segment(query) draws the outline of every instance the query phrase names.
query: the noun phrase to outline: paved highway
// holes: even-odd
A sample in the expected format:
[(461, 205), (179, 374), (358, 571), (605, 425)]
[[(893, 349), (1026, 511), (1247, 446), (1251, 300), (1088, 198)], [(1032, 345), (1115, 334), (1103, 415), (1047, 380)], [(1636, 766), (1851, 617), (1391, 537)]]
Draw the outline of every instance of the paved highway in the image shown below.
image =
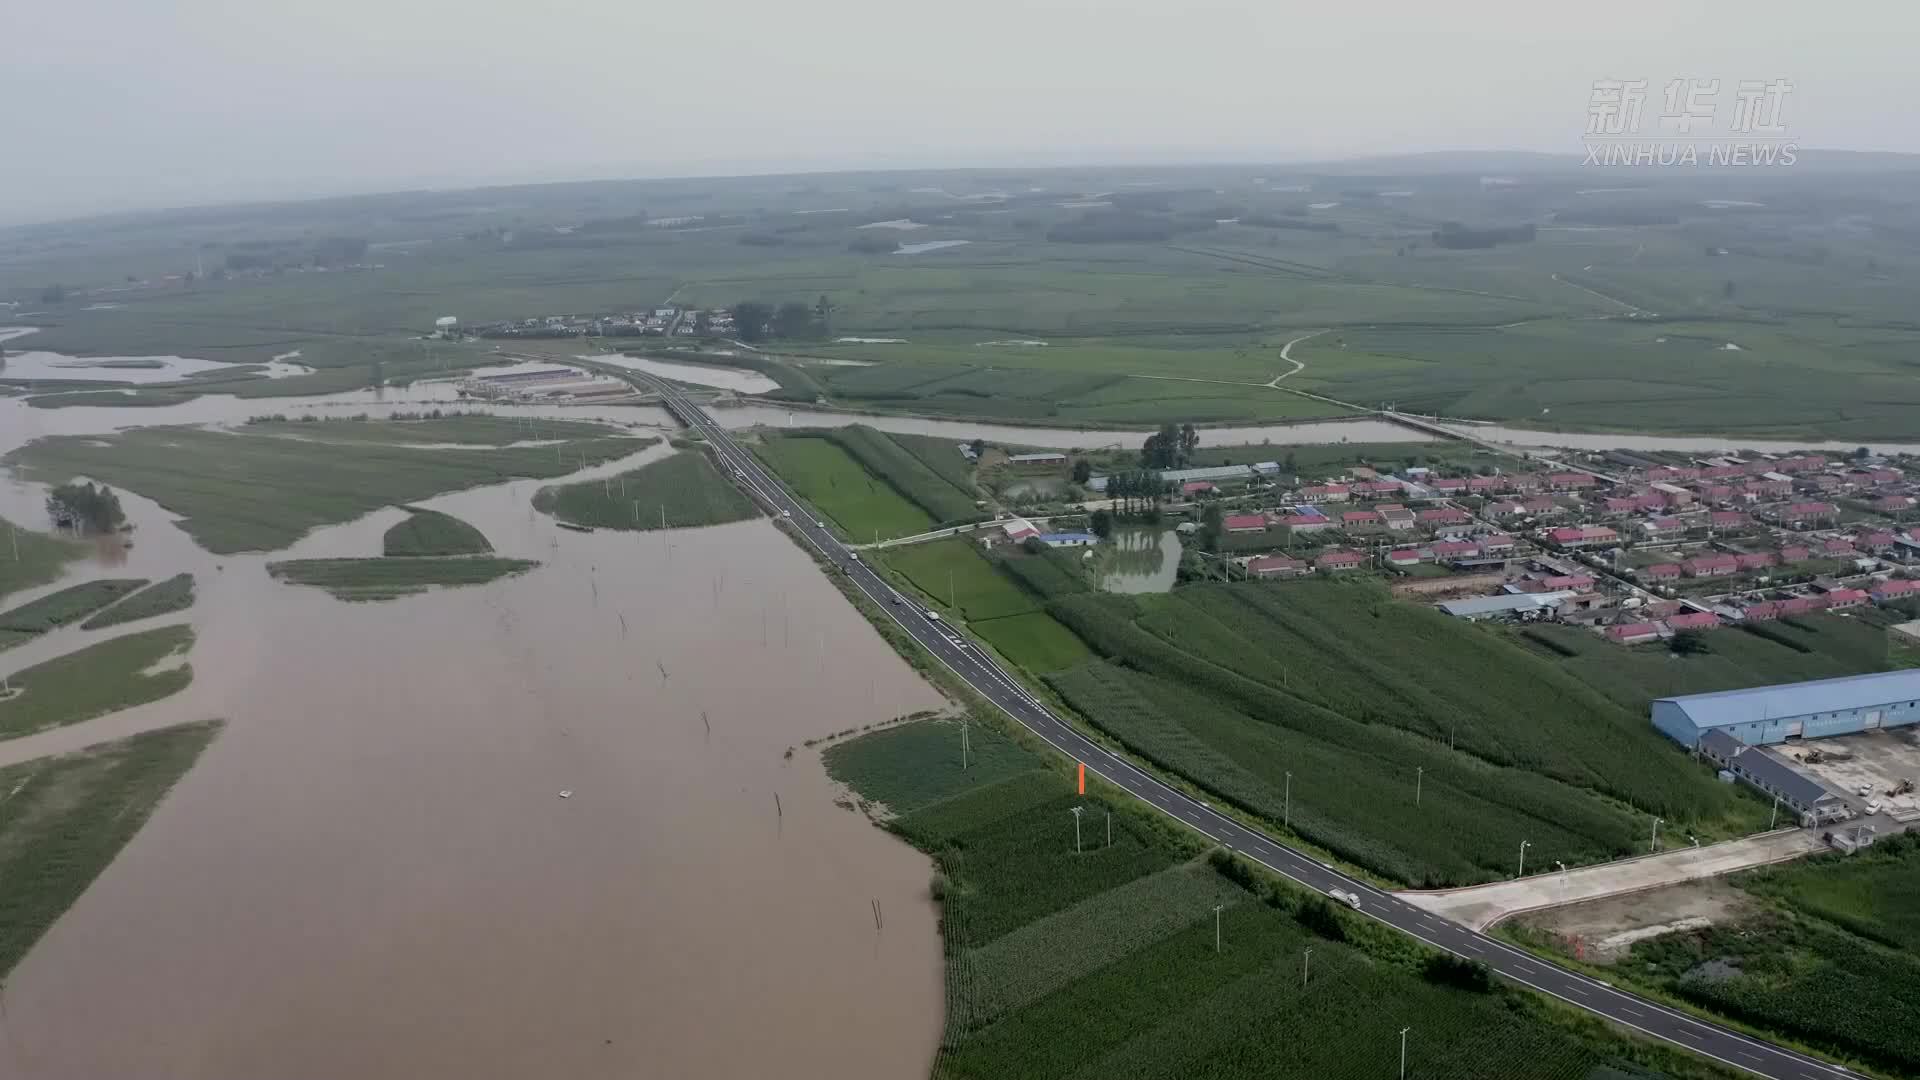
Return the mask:
[(1194, 831), (1301, 885), (1325, 894), (1337, 889), (1359, 896), (1359, 911), (1439, 949), (1483, 963), (1502, 976), (1617, 1023), (1752, 1073), (1781, 1080), (1826, 1080), (1857, 1075), (1841, 1067), (1742, 1034), (1626, 992), (1503, 943), (1345, 875), (1163, 783), (1090, 740), (1055, 715), (953, 627), (928, 618), (925, 610), (899, 595), (829, 531), (812, 518), (809, 510), (722, 427), (672, 385), (642, 373), (622, 373), (660, 392), (673, 413), (705, 438), (733, 479), (789, 523), (922, 646), (990, 702), (1068, 757)]

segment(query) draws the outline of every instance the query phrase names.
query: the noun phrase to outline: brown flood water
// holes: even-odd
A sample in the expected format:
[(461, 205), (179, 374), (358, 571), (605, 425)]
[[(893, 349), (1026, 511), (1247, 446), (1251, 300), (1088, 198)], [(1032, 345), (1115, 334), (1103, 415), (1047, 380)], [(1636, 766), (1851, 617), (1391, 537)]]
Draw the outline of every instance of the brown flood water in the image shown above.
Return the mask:
[[(12, 973), (0, 1002), (0, 1076), (19, 1080), (494, 1077), (836, 1077), (896, 1080), (927, 1074), (941, 1027), (941, 959), (926, 858), (839, 807), (814, 751), (783, 752), (806, 739), (941, 703), (792, 543), (763, 521), (663, 534), (571, 533), (528, 511), (535, 482), (517, 482), (428, 501), (479, 526), (502, 554), (541, 559), (543, 567), (516, 579), (373, 605), (269, 581), (262, 556), (212, 557), (189, 544), (150, 501), (127, 497), (138, 541), (118, 573), (200, 572), (194, 685), (173, 699), (0, 746), (0, 764), (166, 723), (221, 715), (230, 725), (123, 852)], [(310, 535), (286, 555), (373, 555), (396, 510)], [(6, 656), (6, 671), (73, 647), (91, 637), (65, 631)], [(16, 513), (32, 489), (4, 484), (0, 502)]]

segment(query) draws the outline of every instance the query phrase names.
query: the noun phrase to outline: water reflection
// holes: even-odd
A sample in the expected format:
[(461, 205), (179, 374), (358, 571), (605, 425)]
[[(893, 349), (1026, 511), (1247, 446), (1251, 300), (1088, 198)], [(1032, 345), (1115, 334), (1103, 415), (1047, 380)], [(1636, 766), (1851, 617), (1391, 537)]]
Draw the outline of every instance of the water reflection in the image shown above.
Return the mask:
[(1100, 586), (1105, 591), (1120, 593), (1167, 592), (1174, 584), (1182, 552), (1182, 545), (1175, 530), (1152, 527), (1117, 527), (1108, 542), (1095, 549), (1096, 572)]

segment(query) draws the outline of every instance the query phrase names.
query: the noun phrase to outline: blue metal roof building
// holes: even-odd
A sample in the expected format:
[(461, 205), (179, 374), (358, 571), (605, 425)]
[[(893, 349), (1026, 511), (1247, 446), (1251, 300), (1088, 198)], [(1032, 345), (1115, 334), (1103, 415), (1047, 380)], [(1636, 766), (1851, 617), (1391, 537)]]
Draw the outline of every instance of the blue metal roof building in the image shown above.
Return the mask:
[(1658, 729), (1691, 749), (1709, 730), (1721, 730), (1750, 746), (1778, 743), (1791, 739), (1849, 734), (1920, 722), (1920, 669), (1913, 669), (1658, 699), (1652, 703), (1652, 722)]

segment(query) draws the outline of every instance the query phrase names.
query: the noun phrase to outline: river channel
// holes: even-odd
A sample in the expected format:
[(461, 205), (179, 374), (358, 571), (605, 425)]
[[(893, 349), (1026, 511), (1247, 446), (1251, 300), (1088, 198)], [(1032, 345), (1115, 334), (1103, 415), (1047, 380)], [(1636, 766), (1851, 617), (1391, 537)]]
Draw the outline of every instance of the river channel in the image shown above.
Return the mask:
[[(150, 500), (122, 496), (136, 527), (132, 549), (106, 547), (68, 576), (198, 574), (193, 684), (174, 698), (0, 745), (1, 764), (175, 722), (224, 717), (228, 726), (127, 847), (10, 974), (0, 1004), (0, 1074), (11, 1078), (259, 1078), (828, 1076), (890, 1080), (927, 1074), (942, 1023), (941, 957), (926, 858), (841, 806), (807, 739), (941, 704), (798, 549), (764, 520), (669, 533), (567, 532), (529, 509), (535, 480), (454, 493), (425, 502), (479, 526), (500, 553), (543, 562), (523, 577), (371, 605), (269, 579), (268, 558), (376, 554), (395, 509), (315, 532), (275, 555), (212, 556), (195, 547)], [(5, 654), (8, 672), (100, 637), (67, 629)], [(38, 488), (0, 484), (0, 513), (34, 522)], [(602, 476), (666, 452), (658, 447), (579, 475)], [(35, 415), (64, 426), (66, 409)]]

